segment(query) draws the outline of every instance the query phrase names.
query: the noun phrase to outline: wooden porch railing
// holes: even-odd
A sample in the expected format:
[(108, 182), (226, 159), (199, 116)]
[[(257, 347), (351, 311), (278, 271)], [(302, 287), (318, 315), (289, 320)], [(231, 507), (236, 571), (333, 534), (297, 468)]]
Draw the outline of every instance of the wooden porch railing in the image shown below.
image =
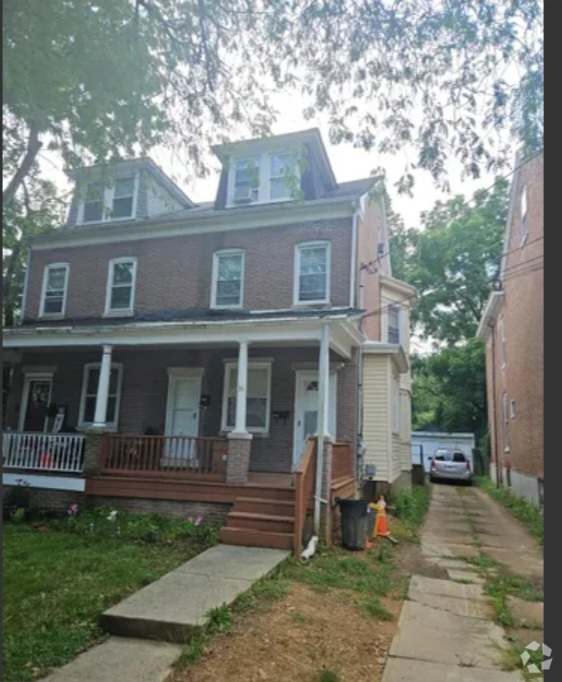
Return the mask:
[(101, 474), (157, 474), (161, 476), (170, 476), (187, 475), (204, 476), (208, 479), (224, 479), (226, 475), (226, 456), (228, 452), (228, 441), (222, 438), (205, 438), (181, 436), (144, 436), (113, 434), (104, 434), (102, 441), (102, 459)]
[(306, 519), (309, 504), (314, 492), (314, 488), (316, 469), (316, 439), (309, 439), (303, 456), (295, 472), (295, 518), (294, 527), (293, 550), (295, 556), (298, 557), (301, 552), (304, 526)]
[(332, 481), (344, 478), (355, 477), (353, 459), (352, 444), (343, 442), (344, 443), (332, 443)]
[(11, 432), (3, 432), (3, 465), (5, 469), (17, 469), (72, 473), (81, 473), (83, 468), (83, 449), (84, 435)]

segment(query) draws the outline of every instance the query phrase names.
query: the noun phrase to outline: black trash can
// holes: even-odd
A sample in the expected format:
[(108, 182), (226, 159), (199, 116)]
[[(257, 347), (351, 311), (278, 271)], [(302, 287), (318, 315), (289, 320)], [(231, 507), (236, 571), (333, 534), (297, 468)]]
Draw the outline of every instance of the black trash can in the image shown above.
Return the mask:
[(345, 500), (339, 499), (338, 502), (340, 508), (341, 518), (342, 543), (345, 548), (351, 550), (360, 550), (364, 549), (367, 535), (369, 515), (368, 512), (368, 504), (363, 500)]

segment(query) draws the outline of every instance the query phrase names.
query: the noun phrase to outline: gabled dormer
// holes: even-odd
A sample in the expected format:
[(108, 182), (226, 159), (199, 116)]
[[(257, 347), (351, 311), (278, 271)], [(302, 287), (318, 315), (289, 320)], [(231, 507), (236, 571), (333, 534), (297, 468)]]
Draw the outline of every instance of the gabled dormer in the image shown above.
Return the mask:
[(195, 205), (179, 187), (150, 159), (144, 158), (87, 167), (75, 171), (72, 176), (76, 185), (67, 223), (67, 227), (76, 227), (117, 222), (140, 221), (194, 207)]
[(318, 129), (312, 129), (293, 133), (214, 146), (213, 150), (223, 164), (215, 205), (216, 209), (229, 209), (245, 206), (325, 198), (338, 189), (337, 183)]

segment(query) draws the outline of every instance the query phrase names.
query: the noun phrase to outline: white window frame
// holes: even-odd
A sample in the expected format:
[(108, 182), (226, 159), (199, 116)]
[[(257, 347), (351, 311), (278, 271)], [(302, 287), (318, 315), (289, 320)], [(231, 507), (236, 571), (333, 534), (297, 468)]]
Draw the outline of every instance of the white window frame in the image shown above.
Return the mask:
[[(214, 252), (213, 257), (212, 272), (211, 295), (211, 308), (216, 309), (239, 309), (243, 308), (244, 296), (245, 268), (245, 251), (241, 249), (226, 249)], [(239, 303), (230, 305), (221, 305), (217, 304), (218, 277), (219, 269), (219, 262), (221, 257), (227, 257), (230, 256), (241, 256), (241, 275), (240, 298)]]
[[(139, 173), (136, 171), (132, 173), (120, 174), (115, 177), (110, 186), (105, 185), (105, 181), (103, 178), (97, 179), (92, 178), (84, 183), (84, 194), (81, 198), (78, 208), (77, 224), (84, 225), (97, 224), (107, 222), (118, 222), (136, 219), (137, 215), (137, 211), (139, 184)], [(116, 181), (127, 179), (132, 177), (134, 181), (132, 203), (132, 212), (131, 216), (115, 217), (111, 215), (115, 190)], [(99, 199), (103, 201), (103, 207), (102, 218), (98, 220), (84, 220), (85, 204), (85, 195), (88, 185), (98, 183), (104, 184), (103, 196)]]
[[(81, 393), (79, 412), (78, 425), (78, 429), (85, 429), (91, 426), (93, 422), (84, 422), (84, 416), (88, 376), (90, 369), (101, 369), (101, 362), (95, 362), (84, 365)], [(108, 430), (117, 430), (119, 418), (122, 388), (123, 374), (123, 363), (111, 363), (111, 370), (118, 369), (118, 375), (115, 414), (115, 420), (107, 423)], [(109, 399), (111, 394), (107, 394)]]
[[(136, 257), (119, 257), (109, 261), (106, 288), (105, 311), (103, 316), (112, 317), (132, 316), (134, 313), (135, 295), (136, 289), (137, 267), (138, 263)], [(126, 309), (110, 309), (111, 300), (111, 296), (113, 285), (113, 279), (114, 265), (121, 263), (133, 263), (130, 306)]]
[[(248, 361), (248, 373), (253, 369), (266, 369), (267, 373), (267, 386), (266, 423), (264, 427), (254, 427), (246, 426), (246, 430), (250, 433), (263, 434), (269, 434), (270, 428), (271, 398), (272, 368), (272, 363), (270, 360), (266, 361)], [(229, 382), (232, 370), (238, 367), (238, 361), (224, 362), (223, 394), (221, 424), (221, 430), (224, 432), (230, 432), (234, 430), (235, 426), (227, 426), (228, 399), (230, 388)]]
[[(293, 295), (293, 306), (304, 306), (320, 304), (330, 304), (331, 288), (331, 242), (326, 240), (320, 240), (318, 241), (312, 241), (302, 242), (295, 245), (294, 260)], [(300, 301), (300, 277), (301, 255), (302, 250), (309, 248), (317, 248), (322, 246), (326, 248), (326, 294), (324, 299), (308, 300)]]
[(268, 156), (268, 162), (269, 166), (268, 171), (268, 188), (267, 188), (269, 200), (273, 202), (291, 200), (294, 198), (291, 192), (291, 187), (286, 185), (288, 193), (288, 195), (286, 196), (272, 198), (271, 193), (272, 180), (286, 179), (286, 174), (276, 175), (272, 175), (272, 165), (274, 157), (291, 157), (294, 161), (294, 170), (297, 181), (300, 181), (300, 174), (298, 170), (298, 165), (291, 152), (284, 151), (280, 151), (275, 153), (270, 153)]
[(505, 324), (502, 318), (499, 323), (500, 339), (501, 366), (501, 368), (503, 371), (506, 367), (506, 347)]
[[(40, 317), (45, 318), (63, 318), (65, 315), (70, 266), (69, 263), (48, 263), (44, 269), (40, 309)], [(60, 313), (54, 313), (46, 312), (45, 309), (46, 296), (49, 272), (52, 269), (60, 269), (65, 268), (65, 280), (63, 292), (63, 299)]]
[(529, 229), (528, 220), (528, 205), (527, 186), (523, 184), (520, 194), (520, 242), (521, 248), (525, 244), (528, 238)]
[[(291, 196), (278, 198), (271, 198), (271, 164), (273, 156), (281, 156), (293, 153), (289, 150), (285, 149), (279, 149), (261, 153), (250, 154), (232, 158), (229, 163), (227, 182), (227, 193), (226, 208), (269, 203), (281, 203), (290, 201), (294, 201), (295, 197)], [(259, 181), (257, 189), (257, 196), (254, 200), (242, 201), (234, 201), (236, 163), (243, 161), (253, 161), (259, 165), (258, 173)], [(295, 158), (295, 180), (297, 185), (300, 184), (301, 176), (301, 171), (297, 158)]]
[[(388, 343), (394, 343), (401, 344), (403, 335), (402, 324), (403, 323), (401, 306), (397, 303), (391, 302), (387, 306), (386, 313), (386, 335)], [(397, 323), (396, 327), (398, 334), (398, 341), (390, 341), (390, 314), (391, 310), (395, 311), (397, 315)]]

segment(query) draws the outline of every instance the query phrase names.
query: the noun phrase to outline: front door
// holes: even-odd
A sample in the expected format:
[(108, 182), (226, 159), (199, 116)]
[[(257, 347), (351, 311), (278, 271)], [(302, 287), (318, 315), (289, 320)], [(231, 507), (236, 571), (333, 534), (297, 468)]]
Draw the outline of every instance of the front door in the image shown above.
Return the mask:
[(28, 387), (25, 403), (22, 407), (24, 414), (22, 429), (27, 432), (44, 432), (46, 424), (47, 410), (50, 400), (52, 385), (52, 379), (48, 378), (38, 378), (36, 379), (31, 378), (27, 379)]
[[(307, 438), (316, 434), (318, 425), (318, 373), (313, 371), (297, 371), (296, 378), (295, 413), (294, 434), (293, 463), (298, 464), (303, 453)], [(336, 373), (330, 373), (329, 384), (329, 407), (328, 422), (329, 434), (335, 439), (336, 433)]]
[[(166, 436), (179, 436), (198, 437), (201, 382), (201, 376), (192, 376), (170, 375), (166, 421)], [(187, 459), (192, 460), (195, 466), (196, 453), (194, 441), (183, 441), (179, 440), (168, 441), (166, 449), (166, 459), (181, 460)]]

